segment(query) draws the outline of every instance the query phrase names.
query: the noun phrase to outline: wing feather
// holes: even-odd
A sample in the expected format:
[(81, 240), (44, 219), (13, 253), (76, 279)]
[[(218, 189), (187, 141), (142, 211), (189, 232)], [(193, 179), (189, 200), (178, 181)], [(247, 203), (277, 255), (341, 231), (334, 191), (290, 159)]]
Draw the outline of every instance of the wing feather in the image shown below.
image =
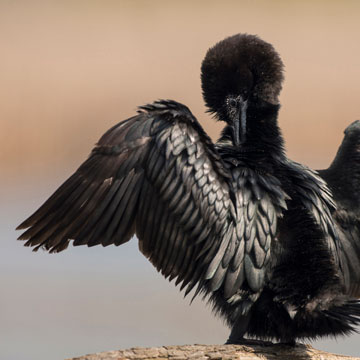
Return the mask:
[[(264, 199), (264, 193), (260, 183), (253, 182), (251, 190), (245, 186), (238, 195), (233, 194), (232, 176), (224, 164), (217, 150), (198, 122), (185, 106), (171, 101), (160, 101), (140, 108), (139, 114), (114, 126), (103, 135), (88, 158), (70, 178), (31, 216), (18, 227), (27, 230), (20, 238), (35, 249), (42, 247), (51, 252), (63, 251), (73, 239), (73, 245), (121, 245), (136, 234), (139, 240), (139, 248), (161, 273), (186, 289), (186, 294), (198, 284), (197, 292), (212, 293), (218, 291), (224, 292), (226, 298), (230, 298), (240, 289), (246, 278), (256, 292), (263, 286), (270, 250), (268, 235), (274, 236), (278, 214)], [(236, 207), (244, 209), (237, 214)]]
[(318, 171), (320, 176), (325, 180), (331, 190), (337, 206), (333, 212), (333, 216), (339, 233), (340, 243), (337, 250), (339, 254), (342, 272), (347, 291), (351, 296), (360, 297), (360, 121), (358, 120), (348, 126), (344, 132), (345, 135), (334, 160), (328, 169)]

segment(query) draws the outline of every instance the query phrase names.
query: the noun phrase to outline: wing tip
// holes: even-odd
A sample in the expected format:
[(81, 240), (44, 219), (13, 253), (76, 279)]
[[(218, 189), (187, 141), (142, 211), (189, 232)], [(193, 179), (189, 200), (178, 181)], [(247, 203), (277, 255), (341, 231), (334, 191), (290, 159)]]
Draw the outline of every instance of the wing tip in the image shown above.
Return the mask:
[(20, 230), (24, 230), (30, 227), (31, 226), (28, 222), (30, 221), (27, 219), (26, 220), (19, 224), (15, 229), (16, 231)]
[(349, 125), (347, 127), (344, 131), (345, 136), (346, 135), (352, 132), (360, 132), (360, 120), (356, 120)]
[(22, 235), (18, 236), (17, 240), (22, 241), (28, 240), (29, 239), (25, 237), (24, 234), (20, 234)]

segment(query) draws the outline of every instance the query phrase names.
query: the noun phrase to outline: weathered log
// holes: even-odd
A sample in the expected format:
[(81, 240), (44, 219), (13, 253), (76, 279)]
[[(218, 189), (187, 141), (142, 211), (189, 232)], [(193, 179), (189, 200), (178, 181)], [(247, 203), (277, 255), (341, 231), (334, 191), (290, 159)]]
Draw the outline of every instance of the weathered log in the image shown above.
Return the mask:
[(235, 360), (326, 360), (360, 360), (360, 358), (333, 354), (315, 349), (309, 345), (304, 345), (300, 344), (294, 347), (283, 345), (256, 345), (251, 346), (235, 345), (193, 345), (167, 346), (148, 348), (134, 348), (123, 350), (105, 352), (77, 357), (69, 360), (127, 360), (143, 359), (164, 360), (168, 359), (175, 360), (183, 360), (187, 359), (198, 360), (214, 360), (218, 359)]

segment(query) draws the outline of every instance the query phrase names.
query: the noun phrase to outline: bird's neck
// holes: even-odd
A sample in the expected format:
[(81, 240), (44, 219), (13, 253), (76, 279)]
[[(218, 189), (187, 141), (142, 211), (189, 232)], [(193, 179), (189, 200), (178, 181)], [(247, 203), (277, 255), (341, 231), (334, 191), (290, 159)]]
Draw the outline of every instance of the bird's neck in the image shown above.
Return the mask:
[(240, 145), (235, 144), (232, 127), (228, 125), (223, 130), (220, 138), (217, 143), (218, 149), (224, 161), (229, 162), (236, 166), (243, 166), (271, 172), (285, 159), (284, 142), (279, 128), (276, 121), (265, 124), (262, 123), (257, 126), (253, 124), (253, 127), (250, 127), (246, 137), (246, 141)]

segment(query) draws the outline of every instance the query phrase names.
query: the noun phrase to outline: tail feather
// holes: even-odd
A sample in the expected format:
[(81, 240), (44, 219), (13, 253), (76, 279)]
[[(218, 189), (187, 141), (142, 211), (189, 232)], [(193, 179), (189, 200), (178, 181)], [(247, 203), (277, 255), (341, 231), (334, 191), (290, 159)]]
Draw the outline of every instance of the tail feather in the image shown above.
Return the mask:
[(293, 320), (279, 307), (275, 316), (268, 317), (266, 313), (260, 314), (257, 310), (256, 317), (250, 324), (247, 334), (251, 336), (266, 340), (274, 338), (281, 342), (287, 342), (292, 339), (303, 340), (314, 340), (323, 337), (332, 337), (349, 335), (357, 332), (360, 325), (360, 301), (350, 301), (341, 305), (333, 306), (325, 310), (317, 310), (309, 311), (305, 308), (298, 310)]
[(360, 301), (355, 301), (351, 300), (341, 305), (335, 305), (326, 310), (321, 310), (310, 313), (306, 312), (300, 313), (296, 319), (296, 332), (299, 338), (315, 339), (324, 336), (334, 337), (342, 334), (343, 336), (358, 332), (360, 324)]

